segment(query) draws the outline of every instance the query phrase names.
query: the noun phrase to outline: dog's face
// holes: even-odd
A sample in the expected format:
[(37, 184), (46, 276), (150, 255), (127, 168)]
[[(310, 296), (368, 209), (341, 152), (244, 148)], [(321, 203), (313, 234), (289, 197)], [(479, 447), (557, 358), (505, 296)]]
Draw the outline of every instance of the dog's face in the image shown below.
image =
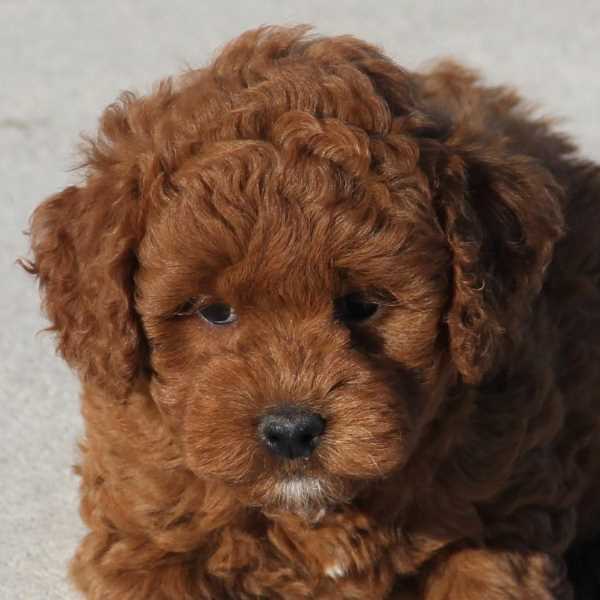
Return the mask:
[(119, 400), (139, 377), (148, 379), (153, 397), (181, 445), (187, 466), (201, 479), (225, 481), (244, 503), (269, 507), (318, 507), (349, 499), (371, 482), (397, 477), (418, 448), (424, 430), (439, 417), (448, 384), (476, 384), (491, 372), (540, 282), (560, 227), (559, 210), (548, 210), (552, 184), (543, 171), (526, 160), (504, 155), (501, 147), (478, 147), (469, 133), (440, 124), (419, 97), (418, 82), (367, 44), (347, 38), (305, 41), (299, 29), (249, 33), (226, 50), (212, 67), (191, 75), (178, 89), (165, 85), (146, 99), (127, 98), (104, 114), (99, 139), (89, 147), (87, 181), (51, 198), (38, 209), (31, 224), (35, 262), (31, 265), (45, 292), (45, 307), (59, 336), (59, 350), (85, 379)]
[[(431, 223), (419, 221), (394, 206), (387, 188), (380, 189), (367, 171), (361, 181), (353, 180), (325, 161), (299, 160), (273, 140), (269, 142), (221, 143), (201, 157), (191, 158), (172, 179), (173, 199), (156, 220), (150, 220), (140, 248), (136, 288), (138, 308), (151, 349), (154, 397), (177, 422), (189, 467), (202, 478), (217, 478), (233, 485), (248, 503), (302, 505), (344, 500), (367, 482), (388, 476), (407, 460), (416, 423), (427, 407), (427, 388), (438, 365), (440, 320), (446, 300), (448, 248)], [(423, 202), (428, 190), (406, 185), (403, 193)], [(251, 175), (240, 182), (239, 173)]]

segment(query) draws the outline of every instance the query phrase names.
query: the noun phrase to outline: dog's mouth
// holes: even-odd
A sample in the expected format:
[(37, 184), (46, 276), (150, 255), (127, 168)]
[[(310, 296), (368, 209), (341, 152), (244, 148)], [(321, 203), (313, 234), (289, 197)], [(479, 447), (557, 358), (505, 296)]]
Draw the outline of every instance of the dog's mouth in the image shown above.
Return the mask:
[(278, 481), (273, 487), (272, 496), (273, 502), (284, 507), (297, 508), (305, 507), (323, 504), (326, 499), (326, 494), (323, 483), (319, 478), (307, 476), (297, 476)]
[(329, 495), (327, 483), (322, 479), (312, 476), (294, 476), (283, 478), (275, 482), (263, 498), (262, 507), (266, 513), (291, 513), (315, 522), (321, 519), (328, 511), (335, 502)]
[(258, 502), (266, 511), (287, 512), (312, 518), (316, 515), (325, 513), (337, 505), (351, 501), (358, 489), (349, 482), (340, 479), (321, 476), (316, 473), (298, 473), (287, 475), (270, 482), (269, 486), (264, 489)]

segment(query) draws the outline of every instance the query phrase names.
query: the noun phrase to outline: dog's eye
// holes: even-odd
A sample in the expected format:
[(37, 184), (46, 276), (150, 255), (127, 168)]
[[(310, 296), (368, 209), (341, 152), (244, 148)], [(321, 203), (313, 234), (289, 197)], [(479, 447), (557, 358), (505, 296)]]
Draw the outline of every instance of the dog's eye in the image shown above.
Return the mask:
[(225, 325), (233, 323), (237, 320), (237, 315), (234, 308), (224, 303), (215, 303), (203, 307), (198, 310), (199, 315), (208, 322), (215, 325)]
[(360, 322), (368, 319), (376, 313), (379, 307), (378, 303), (369, 300), (357, 293), (353, 293), (334, 300), (334, 314), (335, 318), (344, 322)]

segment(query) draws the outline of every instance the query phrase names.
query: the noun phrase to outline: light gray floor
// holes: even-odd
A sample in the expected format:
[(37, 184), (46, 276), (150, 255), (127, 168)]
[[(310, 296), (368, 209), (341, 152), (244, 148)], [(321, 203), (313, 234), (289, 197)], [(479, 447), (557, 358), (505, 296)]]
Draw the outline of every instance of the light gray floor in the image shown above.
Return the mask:
[(54, 355), (48, 335), (34, 335), (43, 326), (33, 283), (14, 266), (14, 258), (27, 252), (23, 234), (29, 213), (40, 200), (73, 180), (74, 150), (80, 131), (93, 131), (100, 110), (125, 88), (148, 90), (152, 82), (185, 66), (206, 63), (213, 50), (243, 30), (265, 23), (314, 23), (321, 34), (351, 33), (381, 45), (403, 65), (413, 68), (437, 56), (451, 55), (481, 69), (492, 83), (510, 82), (545, 107), (545, 112), (566, 118), (564, 128), (572, 133), (586, 155), (600, 159), (600, 3), (596, 0), (552, 0), (370, 1), (243, 2), (194, 0), (106, 1), (56, 0), (0, 0), (0, 373), (0, 600), (67, 600), (76, 596), (65, 579), (66, 562), (83, 530), (77, 515), (77, 482), (69, 469), (76, 456), (76, 440), (81, 430), (75, 379)]

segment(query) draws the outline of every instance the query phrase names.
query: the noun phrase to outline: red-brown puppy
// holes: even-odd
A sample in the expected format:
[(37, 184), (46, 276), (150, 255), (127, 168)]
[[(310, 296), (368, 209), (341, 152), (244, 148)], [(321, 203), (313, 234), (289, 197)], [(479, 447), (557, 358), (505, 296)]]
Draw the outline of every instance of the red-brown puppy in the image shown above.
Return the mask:
[(471, 73), (451, 63), (424, 74), (406, 72), (372, 46), (351, 37), (311, 38), (304, 28), (268, 28), (246, 33), (226, 47), (211, 66), (163, 83), (148, 97), (126, 94), (103, 114), (98, 137), (86, 146), (84, 181), (48, 199), (34, 213), (31, 230), (34, 259), (27, 267), (37, 275), (61, 355), (81, 375), (86, 436), (82, 444), (82, 515), (90, 530), (72, 564), (73, 579), (90, 600), (307, 599), (546, 600), (572, 597), (563, 557), (568, 549), (600, 529), (600, 168), (577, 157), (572, 143), (529, 114), (511, 89), (483, 87)]

